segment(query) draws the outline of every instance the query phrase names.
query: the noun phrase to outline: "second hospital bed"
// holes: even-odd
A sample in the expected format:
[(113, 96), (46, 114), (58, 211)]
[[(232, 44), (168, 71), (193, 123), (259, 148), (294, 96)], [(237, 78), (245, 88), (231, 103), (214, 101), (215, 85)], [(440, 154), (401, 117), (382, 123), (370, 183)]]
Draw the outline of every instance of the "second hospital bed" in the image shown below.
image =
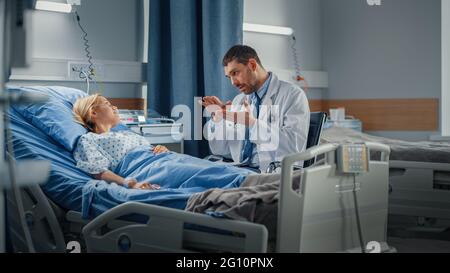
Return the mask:
[[(98, 216), (86, 220), (81, 217), (83, 199), (82, 188), (93, 179), (76, 169), (69, 151), (40, 128), (36, 128), (35, 124), (13, 109), (10, 113), (16, 159), (40, 159), (52, 161), (52, 169), (49, 181), (41, 186), (30, 186), (22, 189), (22, 196), (25, 204), (28, 227), (37, 251), (50, 252), (64, 252), (68, 241), (74, 240), (86, 245), (86, 250), (90, 252), (215, 251), (250, 252), (267, 252), (268, 229), (263, 225), (251, 222), (217, 218), (202, 214), (187, 212), (182, 210), (134, 202), (126, 202), (112, 208)], [(387, 178), (389, 149), (385, 146), (376, 144), (368, 144), (372, 150), (382, 152), (382, 158), (370, 161), (370, 172), (358, 177), (355, 185), (351, 177), (341, 174), (336, 170), (335, 153), (337, 146), (329, 144), (313, 148), (303, 153), (286, 157), (283, 163), (278, 205), (278, 215), (275, 219), (277, 228), (275, 239), (277, 252), (329, 252), (351, 250), (358, 251), (359, 241), (352, 193), (355, 189), (359, 196), (360, 218), (365, 240), (381, 242), (383, 250), (389, 250), (386, 243), (388, 185)], [(292, 189), (292, 164), (297, 161), (310, 159), (324, 153), (326, 159), (322, 164), (303, 170), (299, 191)], [(24, 237), (20, 235), (20, 225), (16, 215), (9, 213), (11, 237), (16, 250), (25, 249)], [(16, 210), (15, 196), (8, 194), (8, 212)], [(64, 92), (75, 92), (64, 88), (37, 88), (41, 91), (49, 89), (64, 97)], [(59, 190), (46, 197), (46, 188), (50, 184), (57, 185)], [(71, 203), (74, 199), (78, 205), (74, 207)], [(70, 203), (65, 197), (72, 195)]]
[(415, 142), (399, 140), (375, 136), (340, 127), (334, 127), (323, 131), (321, 142), (327, 143), (363, 142), (368, 141), (386, 144), (390, 146), (391, 150), (389, 169), (390, 192), (389, 197), (389, 213), (392, 219), (390, 226), (395, 227), (397, 220), (401, 218), (413, 218), (413, 220), (400, 220), (400, 226), (431, 226), (430, 230), (443, 231), (450, 227), (450, 143), (426, 141)]

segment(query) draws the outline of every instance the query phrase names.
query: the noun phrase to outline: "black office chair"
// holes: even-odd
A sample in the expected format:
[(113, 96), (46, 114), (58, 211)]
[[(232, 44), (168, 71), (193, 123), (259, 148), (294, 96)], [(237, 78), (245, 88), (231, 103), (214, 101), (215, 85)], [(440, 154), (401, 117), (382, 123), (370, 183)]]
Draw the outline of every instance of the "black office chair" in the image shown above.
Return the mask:
[[(323, 112), (314, 112), (310, 114), (310, 124), (309, 128), (307, 144), (306, 149), (319, 145), (322, 132), (323, 128), (324, 123), (325, 124), (327, 116), (327, 113)], [(307, 168), (315, 163), (315, 159), (311, 159), (306, 161), (305, 161), (303, 165), (303, 168)]]
[[(306, 149), (313, 147), (319, 144), (323, 126), (326, 120), (327, 116), (326, 112), (311, 112), (310, 115), (310, 122), (306, 147)], [(281, 166), (281, 161), (275, 161), (277, 162), (272, 162), (269, 166), (267, 170), (268, 173), (271, 173)], [(303, 168), (307, 168), (315, 163), (315, 158), (303, 162)]]

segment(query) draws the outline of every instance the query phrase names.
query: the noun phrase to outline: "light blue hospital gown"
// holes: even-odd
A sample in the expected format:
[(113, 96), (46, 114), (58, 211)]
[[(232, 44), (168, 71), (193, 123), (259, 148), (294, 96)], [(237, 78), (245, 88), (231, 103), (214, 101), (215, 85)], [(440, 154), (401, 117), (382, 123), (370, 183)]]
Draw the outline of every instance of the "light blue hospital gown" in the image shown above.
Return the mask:
[(108, 170), (114, 170), (127, 153), (140, 146), (148, 146), (150, 150), (153, 146), (143, 137), (132, 132), (126, 131), (119, 132), (111, 132), (100, 134), (90, 132), (80, 137), (78, 144), (74, 152), (74, 158), (77, 163), (77, 167), (90, 174), (98, 174)]

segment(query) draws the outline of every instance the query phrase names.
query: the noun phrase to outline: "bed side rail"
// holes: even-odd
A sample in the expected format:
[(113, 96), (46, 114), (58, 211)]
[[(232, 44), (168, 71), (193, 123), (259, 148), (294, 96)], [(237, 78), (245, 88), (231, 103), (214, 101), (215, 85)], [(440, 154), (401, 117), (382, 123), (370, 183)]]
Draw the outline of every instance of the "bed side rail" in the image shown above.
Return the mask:
[[(49, 201), (38, 185), (30, 185), (19, 189), (24, 207), (27, 226), (31, 235), (34, 247), (36, 252), (49, 253), (62, 253), (66, 252), (66, 246), (62, 230), (56, 214)], [(8, 213), (10, 224), (11, 239), (16, 252), (27, 252), (27, 249), (18, 213), (17, 201), (14, 194), (9, 190), (7, 191)]]
[[(244, 234), (244, 239), (243, 252), (249, 252), (258, 253), (267, 251), (268, 232), (265, 226), (253, 223), (241, 221), (214, 218), (210, 216), (186, 211), (142, 203), (132, 202), (127, 202), (116, 207), (104, 213), (93, 220), (83, 228), (83, 234), (85, 239), (88, 252), (187, 252), (183, 245), (185, 230), (185, 224), (189, 224), (204, 227), (216, 229), (228, 232), (229, 236), (235, 233)], [(102, 234), (102, 229), (110, 222), (122, 217), (136, 214), (148, 217), (148, 221), (143, 223), (133, 222), (128, 225), (119, 227), (115, 229)]]
[[(323, 154), (325, 156), (324, 160), (325, 166), (335, 165), (335, 153), (340, 144), (335, 143), (329, 143), (313, 147), (301, 153), (294, 154), (287, 156), (282, 160), (282, 164), (279, 206), (278, 210), (277, 237), (277, 251), (290, 252), (294, 252), (298, 251), (301, 234), (301, 221), (292, 221), (292, 216), (298, 217), (302, 220), (303, 214), (303, 197), (301, 192), (297, 192), (293, 190), (292, 180), (293, 168), (295, 162), (308, 160)], [(389, 161), (390, 147), (381, 143), (366, 142), (365, 144), (371, 152), (381, 152), (380, 161), (386, 164), (386, 171)], [(310, 167), (309, 169), (320, 168), (324, 168), (324, 165)]]

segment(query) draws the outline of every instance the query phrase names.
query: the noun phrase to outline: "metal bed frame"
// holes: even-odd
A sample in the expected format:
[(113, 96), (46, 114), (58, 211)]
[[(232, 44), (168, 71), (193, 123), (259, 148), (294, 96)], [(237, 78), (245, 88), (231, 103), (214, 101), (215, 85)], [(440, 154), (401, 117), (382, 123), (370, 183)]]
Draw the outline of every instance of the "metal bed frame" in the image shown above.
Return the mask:
[[(389, 196), (389, 230), (392, 235), (399, 236), (406, 236), (423, 237), (450, 240), (450, 234), (446, 234), (450, 226), (450, 164), (444, 163), (437, 163), (406, 161), (390, 161), (390, 178), (389, 178), (391, 190)], [(448, 178), (442, 179), (443, 174)]]
[[(389, 202), (389, 234), (394, 236), (407, 237), (423, 237), (450, 240), (450, 163), (429, 162), (397, 160), (389, 160), (389, 181), (390, 185)], [(350, 138), (354, 138), (357, 136), (351, 135)], [(338, 144), (341, 141), (335, 140)], [(328, 142), (333, 140), (331, 137)]]
[[(66, 252), (67, 241), (78, 241), (81, 245), (81, 250), (88, 252), (240, 252), (265, 253), (269, 251), (268, 231), (264, 225), (243, 221), (216, 218), (206, 215), (141, 203), (129, 202), (120, 205), (89, 221), (83, 220), (78, 212), (66, 212), (54, 204), (46, 197), (38, 186), (30, 186), (22, 190), (28, 226), (37, 252)], [(335, 163), (335, 152), (338, 146), (330, 143), (311, 148), (302, 153), (286, 156), (282, 162), (282, 177), (278, 207), (278, 219), (275, 252), (361, 252), (358, 236), (353, 195), (354, 186), (353, 177), (338, 172)], [(382, 251), (389, 252), (394, 250), (386, 244), (388, 207), (388, 170), (389, 146), (367, 142), (369, 149), (383, 153), (380, 160), (370, 160), (369, 165), (370, 171), (357, 177), (357, 191), (359, 202), (360, 219), (366, 243), (374, 241), (379, 243)], [(292, 190), (292, 168), (295, 162), (311, 159), (322, 154), (326, 156), (321, 165), (314, 165), (303, 170), (299, 192)], [(26, 245), (20, 235), (20, 223), (13, 218), (9, 224), (12, 243), (15, 251), (27, 251)], [(8, 194), (8, 210), (15, 210), (14, 195)], [(133, 221), (126, 218), (131, 215), (143, 216), (142, 221)]]

